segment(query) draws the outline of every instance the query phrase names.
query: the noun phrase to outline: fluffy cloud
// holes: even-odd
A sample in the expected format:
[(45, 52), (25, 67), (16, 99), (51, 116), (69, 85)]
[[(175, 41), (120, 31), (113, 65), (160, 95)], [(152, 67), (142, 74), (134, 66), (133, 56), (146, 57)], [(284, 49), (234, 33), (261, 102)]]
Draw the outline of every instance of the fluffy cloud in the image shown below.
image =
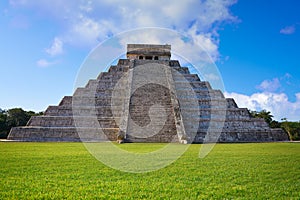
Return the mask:
[(287, 117), (289, 119), (287, 120), (299, 121), (300, 119), (300, 93), (296, 93), (296, 101), (294, 102), (289, 101), (288, 96), (284, 93), (277, 93), (267, 92), (255, 93), (251, 95), (247, 95), (236, 93), (231, 93), (225, 92), (224, 95), (228, 98), (234, 98), (239, 107), (243, 107), (247, 108), (251, 110), (256, 110), (258, 111), (264, 109), (271, 112), (274, 117), (276, 120), (280, 120)]
[(158, 2), (151, 0), (134, 0), (130, 1), (118, 0), (104, 0), (100, 1), (82, 0), (77, 1), (67, 0), (63, 1), (59, 0), (46, 1), (48, 0), (10, 0), (10, 5), (14, 7), (24, 7), (31, 8), (32, 10), (44, 15), (43, 17), (48, 17), (52, 20), (57, 20), (58, 24), (63, 24), (64, 30), (56, 34), (64, 41), (72, 45), (86, 46), (91, 47), (111, 36), (127, 30), (144, 27), (158, 27), (169, 28), (181, 32), (189, 33), (195, 42), (203, 46), (215, 61), (219, 57), (218, 48), (218, 29), (221, 23), (238, 20), (230, 12), (229, 7), (237, 2), (234, 0), (205, 0), (201, 1), (197, 0), (178, 1), (164, 0)]
[(295, 31), (296, 30), (294, 25), (292, 26), (288, 26), (280, 30), (281, 35), (282, 34), (285, 34), (290, 35), (288, 34), (293, 34)]
[(278, 78), (274, 78), (271, 80), (264, 80), (261, 84), (256, 87), (257, 89), (268, 92), (274, 92), (280, 88), (281, 86), (280, 82)]
[(47, 59), (41, 59), (36, 62), (36, 63), (38, 67), (49, 67), (49, 66), (57, 64), (57, 62), (55, 61), (51, 62), (46, 60)]
[(47, 51), (45, 52), (52, 56), (55, 56), (63, 53), (63, 41), (59, 38), (55, 37), (53, 42), (50, 48), (48, 48), (44, 51)]
[(204, 76), (205, 80), (210, 82), (215, 81), (219, 81), (220, 80), (220, 76), (217, 75), (213, 73), (208, 73), (210, 74), (204, 74)]

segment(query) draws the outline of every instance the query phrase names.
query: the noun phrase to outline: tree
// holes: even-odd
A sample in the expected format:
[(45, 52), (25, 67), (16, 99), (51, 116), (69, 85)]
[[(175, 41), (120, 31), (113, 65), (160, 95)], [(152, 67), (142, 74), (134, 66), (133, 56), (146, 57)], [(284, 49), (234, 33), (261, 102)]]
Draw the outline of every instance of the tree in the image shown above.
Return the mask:
[(7, 137), (8, 131), (8, 127), (6, 122), (7, 120), (7, 116), (5, 112), (1, 110), (0, 115), (0, 138), (2, 139)]
[(283, 128), (288, 134), (291, 140), (300, 140), (300, 122), (293, 122), (285, 121), (281, 123), (281, 128)]
[(273, 114), (272, 116), (270, 111), (263, 110), (259, 112), (257, 111), (250, 111), (250, 114), (255, 118), (263, 118), (270, 126), (273, 120), (272, 117), (273, 119)]
[(11, 127), (20, 126), (25, 126), (30, 118), (32, 116), (29, 114), (21, 108), (12, 108), (14, 109), (9, 109), (7, 112), (7, 124), (11, 129)]
[(1, 139), (6, 138), (11, 128), (17, 126), (25, 126), (30, 118), (31, 118), (31, 116), (43, 115), (43, 112), (36, 113), (32, 111), (25, 111), (21, 108), (12, 108), (14, 109), (4, 110), (0, 109), (0, 137)]
[(281, 123), (275, 120), (273, 120), (270, 124), (270, 128), (281, 128)]
[(7, 126), (6, 122), (7, 118), (7, 115), (4, 113), (0, 113), (0, 130), (6, 130)]

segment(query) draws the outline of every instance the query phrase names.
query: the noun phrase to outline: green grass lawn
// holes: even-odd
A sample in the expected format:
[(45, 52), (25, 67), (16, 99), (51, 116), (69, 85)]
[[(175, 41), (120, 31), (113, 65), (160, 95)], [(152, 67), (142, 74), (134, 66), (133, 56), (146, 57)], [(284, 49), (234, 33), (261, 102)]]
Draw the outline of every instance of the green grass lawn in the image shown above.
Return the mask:
[[(272, 143), (250, 144), (217, 144), (211, 153), (203, 159), (198, 158), (199, 150), (201, 145), (191, 145), (188, 151), (179, 159), (169, 166), (157, 171), (139, 174), (126, 173), (109, 168), (90, 155), (82, 143), (17, 143), (1, 142), (0, 147), (0, 199), (112, 199), (240, 199), (300, 199), (300, 143)], [(140, 151), (144, 152), (162, 147), (163, 144), (122, 144), (121, 147), (129, 151)]]

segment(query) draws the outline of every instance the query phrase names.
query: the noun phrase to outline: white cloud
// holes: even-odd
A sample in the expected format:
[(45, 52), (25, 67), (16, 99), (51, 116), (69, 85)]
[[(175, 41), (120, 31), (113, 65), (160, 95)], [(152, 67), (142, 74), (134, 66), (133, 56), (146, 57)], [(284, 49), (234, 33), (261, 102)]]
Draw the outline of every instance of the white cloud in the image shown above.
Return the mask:
[(271, 80), (264, 80), (261, 84), (256, 87), (258, 89), (262, 91), (270, 92), (274, 92), (278, 90), (281, 86), (280, 82), (278, 78), (274, 78)]
[(210, 74), (205, 74), (203, 75), (206, 81), (212, 82), (213, 81), (219, 81), (220, 79), (221, 78), (217, 75), (212, 73), (208, 73)]
[(90, 0), (85, 2), (87, 3), (86, 4), (80, 5), (79, 6), (80, 10), (81, 10), (88, 13), (92, 11), (93, 9), (92, 5), (92, 1)]
[(85, 43), (85, 45), (91, 45), (96, 43), (100, 32), (101, 32), (101, 27), (100, 23), (94, 20), (81, 15), (76, 23), (72, 24), (72, 25), (68, 34), (67, 38), (69, 39), (68, 42), (73, 43)]
[(133, 0), (131, 1), (117, 0), (88, 1), (84, 0), (75, 1), (71, 0), (60, 1), (62, 0), (54, 0), (50, 1), (46, 0), (10, 0), (11, 6), (25, 6), (52, 20), (57, 20), (57, 24), (62, 24), (65, 29), (61, 32), (57, 33), (63, 41), (73, 45), (92, 47), (112, 35), (132, 29), (146, 27), (157, 27), (170, 28), (177, 31), (188, 33), (193, 37), (194, 41), (203, 46), (215, 61), (219, 57), (218, 46), (218, 36), (217, 31), (222, 23), (230, 21), (234, 21), (237, 19), (230, 12), (229, 7), (237, 2), (234, 0), (206, 0), (202, 1), (196, 0), (179, 1), (167, 0), (163, 0), (159, 2), (151, 0)]
[(50, 48), (45, 49), (45, 50), (49, 55), (54, 56), (58, 55), (63, 53), (63, 42), (60, 38), (56, 37), (55, 37), (53, 42)]
[(274, 119), (279, 121), (283, 118), (287, 118), (288, 120), (295, 121), (299, 121), (300, 119), (300, 93), (296, 93), (295, 95), (296, 97), (296, 101), (294, 102), (289, 101), (288, 96), (284, 93), (277, 93), (267, 92), (255, 93), (249, 96), (247, 95), (232, 92), (232, 93), (225, 92), (224, 95), (228, 98), (234, 98), (239, 107), (244, 107), (249, 109), (252, 110), (260, 111), (260, 110), (264, 109), (271, 112), (271, 113), (274, 117)]
[[(215, 61), (217, 60), (219, 56), (218, 47), (218, 41), (214, 39), (213, 35), (211, 33), (207, 33), (197, 34), (197, 30), (196, 27), (192, 27), (188, 32), (191, 37), (193, 38), (194, 42), (195, 43), (202, 47), (209, 56)], [(200, 53), (198, 52), (193, 52), (196, 53)], [(193, 49), (194, 48), (190, 49), (193, 50)], [(191, 51), (190, 53), (192, 53)]]
[(283, 34), (287, 34), (287, 35), (295, 33), (296, 28), (295, 28), (294, 24), (293, 26), (288, 26), (280, 30), (280, 33)]
[(41, 59), (36, 62), (36, 63), (38, 67), (49, 67), (49, 66), (57, 64), (57, 62), (55, 61), (51, 62), (46, 60), (47, 59)]
[(25, 5), (29, 2), (26, 0), (9, 0), (9, 4), (13, 6), (21, 5)]

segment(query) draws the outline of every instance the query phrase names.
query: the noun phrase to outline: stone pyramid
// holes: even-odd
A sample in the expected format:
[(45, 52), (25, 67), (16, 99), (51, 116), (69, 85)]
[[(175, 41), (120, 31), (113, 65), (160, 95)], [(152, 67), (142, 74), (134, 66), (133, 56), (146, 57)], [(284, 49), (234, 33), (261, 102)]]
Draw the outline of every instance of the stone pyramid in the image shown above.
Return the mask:
[(84, 88), (78, 88), (72, 96), (65, 96), (57, 106), (49, 106), (43, 116), (33, 116), (25, 127), (16, 127), (11, 130), (7, 139), (25, 141), (114, 141), (121, 140), (127, 142), (171, 142), (192, 143), (215, 142), (256, 142), (285, 141), (289, 139), (287, 134), (281, 129), (271, 129), (263, 119), (252, 118), (247, 108), (239, 108), (233, 99), (225, 98), (221, 91), (212, 89), (209, 82), (201, 81), (197, 74), (190, 74), (188, 67), (181, 67), (179, 61), (171, 59), (171, 45), (164, 45), (128, 44), (127, 49), (127, 59), (120, 59), (117, 65), (111, 66), (107, 72), (103, 72), (94, 80), (90, 80)]

